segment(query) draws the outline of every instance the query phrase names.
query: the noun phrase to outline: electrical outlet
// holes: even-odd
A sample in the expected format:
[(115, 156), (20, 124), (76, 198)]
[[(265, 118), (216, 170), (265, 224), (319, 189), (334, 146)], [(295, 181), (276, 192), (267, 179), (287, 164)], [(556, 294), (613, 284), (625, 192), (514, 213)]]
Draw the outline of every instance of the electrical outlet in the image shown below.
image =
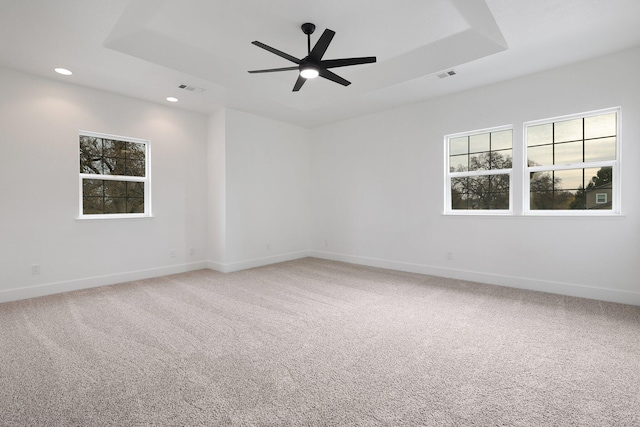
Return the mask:
[(269, 251), (270, 249), (270, 243), (267, 243), (266, 246), (266, 250)]
[(172, 258), (176, 258), (177, 254), (177, 253), (175, 249), (171, 249), (173, 250), (170, 250), (170, 257)]
[(41, 266), (38, 264), (33, 264), (31, 268), (32, 275), (39, 275), (41, 272)]
[(453, 253), (451, 252), (447, 252), (446, 257), (447, 255), (447, 260), (449, 261), (453, 260)]
[(190, 256), (194, 256), (196, 253), (196, 252), (195, 248), (191, 247), (193, 248), (190, 248), (189, 252)]

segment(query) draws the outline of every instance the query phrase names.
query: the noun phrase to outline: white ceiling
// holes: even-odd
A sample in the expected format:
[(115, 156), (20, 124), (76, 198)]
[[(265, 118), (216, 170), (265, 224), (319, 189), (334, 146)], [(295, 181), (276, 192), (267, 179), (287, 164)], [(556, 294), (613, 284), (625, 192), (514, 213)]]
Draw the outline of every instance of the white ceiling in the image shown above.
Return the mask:
[[(225, 106), (309, 127), (313, 127), (450, 93), (548, 69), (640, 45), (640, 0), (406, 0), (384, 1), (322, 0), (269, 0), (0, 0), (0, 66), (168, 105), (167, 95), (181, 99), (172, 107), (207, 113)], [(320, 78), (306, 83), (300, 92), (292, 92), (296, 71), (250, 75), (247, 70), (290, 66), (294, 64), (251, 44), (254, 39), (299, 58), (306, 56), (306, 37), (299, 28), (306, 21), (317, 25), (311, 45), (327, 27), (337, 32), (323, 59), (377, 55), (378, 63), (332, 70), (353, 83), (348, 88)], [(68, 78), (53, 73), (54, 67), (66, 67), (75, 73)], [(202, 93), (177, 89), (181, 83), (205, 89)], [(435, 75), (453, 68), (457, 75), (441, 79)]]

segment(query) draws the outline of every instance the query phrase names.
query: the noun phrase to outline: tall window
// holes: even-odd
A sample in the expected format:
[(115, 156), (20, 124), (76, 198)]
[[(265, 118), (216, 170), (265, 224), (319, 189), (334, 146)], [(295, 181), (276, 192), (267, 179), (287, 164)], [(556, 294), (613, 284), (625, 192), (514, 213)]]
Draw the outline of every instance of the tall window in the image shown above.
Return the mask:
[(610, 109), (587, 113), (525, 123), (524, 129), (526, 152), (525, 195), (525, 213), (547, 212), (564, 213), (570, 212), (574, 214), (587, 211), (591, 214), (598, 213), (610, 214), (619, 212), (619, 109)]
[(80, 200), (80, 218), (106, 218), (139, 217), (150, 216), (151, 212), (150, 202), (149, 141), (81, 131), (79, 135)]
[(447, 165), (446, 182), (445, 212), (452, 213), (456, 212), (475, 213), (489, 212), (506, 213), (511, 211), (512, 136), (512, 127), (502, 127), (485, 130), (445, 136)]

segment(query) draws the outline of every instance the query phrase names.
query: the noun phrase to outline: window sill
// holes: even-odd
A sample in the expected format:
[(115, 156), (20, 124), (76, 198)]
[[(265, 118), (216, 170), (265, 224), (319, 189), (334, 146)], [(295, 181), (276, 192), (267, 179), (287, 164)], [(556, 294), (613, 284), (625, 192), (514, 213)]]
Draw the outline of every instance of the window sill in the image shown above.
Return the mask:
[(153, 215), (133, 216), (111, 215), (95, 215), (97, 216), (92, 216), (76, 217), (76, 222), (82, 222), (105, 221), (119, 221), (140, 220), (151, 219), (155, 217)]
[(491, 211), (471, 210), (473, 211), (445, 212), (440, 215), (445, 216), (452, 216), (457, 217), (461, 216), (463, 217), (486, 216), (497, 216), (501, 217), (512, 216), (517, 216), (513, 212), (509, 211)]
[(464, 217), (468, 218), (473, 217), (495, 217), (521, 219), (557, 219), (562, 220), (591, 219), (618, 220), (625, 219), (627, 215), (611, 213), (613, 214), (564, 214), (542, 213), (512, 214), (514, 213), (475, 213), (471, 214), (467, 213), (441, 213), (441, 216), (446, 217), (455, 217), (459, 218)]

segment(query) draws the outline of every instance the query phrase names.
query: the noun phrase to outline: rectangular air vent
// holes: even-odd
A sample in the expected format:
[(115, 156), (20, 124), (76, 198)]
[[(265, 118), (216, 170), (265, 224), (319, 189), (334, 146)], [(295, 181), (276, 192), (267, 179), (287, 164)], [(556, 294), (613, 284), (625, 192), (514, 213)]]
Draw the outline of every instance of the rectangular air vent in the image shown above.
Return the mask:
[(181, 89), (188, 91), (197, 93), (201, 93), (205, 91), (206, 89), (193, 86), (184, 84), (180, 84), (182, 85), (177, 86)]
[(441, 79), (449, 77), (454, 75), (457, 73), (453, 70), (449, 70), (438, 74), (436, 75)]

